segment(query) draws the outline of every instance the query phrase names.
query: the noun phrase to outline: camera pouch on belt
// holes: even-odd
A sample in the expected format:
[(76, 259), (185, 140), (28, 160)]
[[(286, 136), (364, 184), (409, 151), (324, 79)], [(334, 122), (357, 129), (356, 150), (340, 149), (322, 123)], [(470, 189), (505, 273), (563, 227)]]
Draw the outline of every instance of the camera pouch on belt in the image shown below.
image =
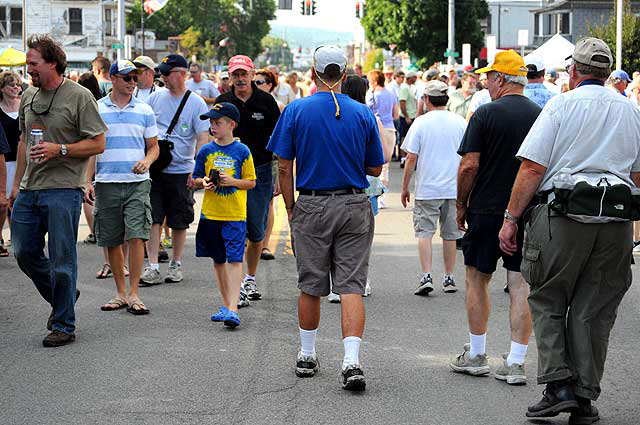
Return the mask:
[(611, 185), (604, 176), (595, 186), (583, 181), (566, 187), (561, 183), (555, 186), (553, 190), (554, 199), (548, 204), (551, 211), (579, 222), (588, 223), (602, 223), (618, 221), (640, 220), (640, 189), (630, 187), (624, 184)]

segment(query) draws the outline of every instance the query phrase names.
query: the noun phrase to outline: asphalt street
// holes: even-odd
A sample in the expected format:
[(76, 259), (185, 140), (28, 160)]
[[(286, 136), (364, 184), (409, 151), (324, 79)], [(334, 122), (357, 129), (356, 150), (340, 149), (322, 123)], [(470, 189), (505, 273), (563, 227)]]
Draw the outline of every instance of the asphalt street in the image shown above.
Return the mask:
[[(296, 308), (297, 297), (295, 263), (288, 244), (288, 227), (280, 204), (276, 229), (276, 261), (261, 262), (257, 279), (264, 298), (239, 312), (243, 324), (233, 332), (208, 319), (220, 303), (210, 260), (194, 258), (195, 225), (190, 229), (184, 264), (185, 281), (140, 289), (142, 299), (151, 310), (151, 315), (136, 317), (123, 310), (105, 313), (98, 308), (116, 293), (113, 279), (97, 280), (94, 275), (102, 263), (99, 247), (78, 242), (80, 298), (76, 306), (77, 342), (63, 348), (42, 348), (49, 308), (11, 257), (0, 259), (0, 328), (1, 404), (0, 424), (347, 424), (507, 425), (531, 423), (523, 416), (527, 406), (540, 398), (543, 387), (536, 385), (536, 346), (532, 336), (527, 362), (528, 386), (512, 387), (491, 377), (471, 377), (452, 373), (447, 361), (460, 352), (468, 337), (465, 308), (464, 271), (460, 254), (455, 274), (460, 292), (445, 295), (438, 287), (429, 298), (412, 295), (420, 274), (410, 210), (403, 209), (399, 201), (400, 168), (393, 163), (391, 192), (386, 196), (389, 207), (378, 214), (370, 271), (373, 293), (366, 300), (367, 324), (360, 358), (367, 378), (367, 390), (360, 394), (346, 392), (339, 386), (338, 375), (343, 353), (340, 331), (340, 306), (324, 302), (317, 346), (321, 364), (317, 377), (301, 380), (293, 374), (299, 341)], [(601, 410), (601, 425), (635, 425), (640, 423), (640, 374), (638, 348), (640, 323), (638, 277), (621, 305), (611, 338), (602, 395), (596, 406)], [(491, 285), (492, 311), (487, 346), (491, 368), (498, 367), (501, 353), (509, 350), (508, 297), (502, 290), (506, 274), (500, 269)], [(435, 238), (435, 282), (439, 285), (442, 273), (441, 243)], [(569, 416), (559, 416), (536, 424), (565, 424)], [(83, 220), (80, 241), (89, 232)]]

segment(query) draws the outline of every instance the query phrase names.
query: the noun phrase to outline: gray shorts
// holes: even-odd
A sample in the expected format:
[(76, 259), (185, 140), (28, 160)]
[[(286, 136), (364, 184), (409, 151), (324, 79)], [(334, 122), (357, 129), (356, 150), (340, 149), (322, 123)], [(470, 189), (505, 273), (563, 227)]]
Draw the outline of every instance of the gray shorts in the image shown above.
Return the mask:
[(151, 211), (150, 196), (151, 180), (141, 182), (123, 183), (96, 183), (96, 201), (94, 211), (94, 229), (98, 246), (105, 247), (113, 247), (118, 246), (131, 239), (137, 239), (148, 240), (151, 226)]
[(316, 196), (300, 195), (295, 204), (291, 225), (298, 275), (298, 287), (302, 292), (315, 296), (327, 296), (330, 292), (330, 273), (333, 281), (333, 292), (340, 294), (364, 294), (368, 270), (370, 249), (374, 232), (374, 218), (367, 194), (332, 196)]
[(443, 240), (456, 240), (463, 237), (463, 233), (457, 228), (456, 217), (456, 207), (454, 199), (439, 199), (435, 200), (415, 200), (415, 205), (413, 209), (413, 218), (415, 237), (420, 238), (431, 239), (435, 233), (439, 218), (440, 224), (440, 235)]

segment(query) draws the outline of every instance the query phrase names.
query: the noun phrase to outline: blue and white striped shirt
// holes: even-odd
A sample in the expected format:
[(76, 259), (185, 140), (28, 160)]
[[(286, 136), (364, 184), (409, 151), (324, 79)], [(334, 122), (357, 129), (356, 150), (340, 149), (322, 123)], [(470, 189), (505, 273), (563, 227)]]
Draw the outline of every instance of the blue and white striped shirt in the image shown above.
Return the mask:
[(157, 137), (158, 133), (154, 112), (149, 105), (133, 97), (128, 105), (121, 109), (112, 102), (108, 95), (98, 101), (100, 115), (109, 128), (106, 134), (106, 147), (104, 152), (97, 156), (95, 182), (108, 183), (123, 183), (144, 181), (150, 178), (149, 173), (141, 174), (134, 174), (132, 169), (136, 162), (145, 158), (145, 138)]

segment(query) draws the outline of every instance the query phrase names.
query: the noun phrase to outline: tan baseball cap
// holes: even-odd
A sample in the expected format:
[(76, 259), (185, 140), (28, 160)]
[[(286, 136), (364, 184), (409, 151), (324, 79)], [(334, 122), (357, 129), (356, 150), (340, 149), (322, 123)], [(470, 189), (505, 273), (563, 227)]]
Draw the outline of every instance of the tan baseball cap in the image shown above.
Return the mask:
[(431, 80), (425, 85), (424, 95), (435, 97), (446, 96), (448, 93), (448, 85), (440, 80)]
[(138, 56), (132, 61), (136, 67), (140, 67), (143, 66), (153, 70), (155, 69), (156, 65), (152, 59), (148, 56)]
[(582, 64), (600, 68), (611, 68), (613, 61), (612, 53), (606, 42), (600, 39), (592, 37), (586, 37), (577, 41), (573, 54), (565, 59), (571, 59)]

